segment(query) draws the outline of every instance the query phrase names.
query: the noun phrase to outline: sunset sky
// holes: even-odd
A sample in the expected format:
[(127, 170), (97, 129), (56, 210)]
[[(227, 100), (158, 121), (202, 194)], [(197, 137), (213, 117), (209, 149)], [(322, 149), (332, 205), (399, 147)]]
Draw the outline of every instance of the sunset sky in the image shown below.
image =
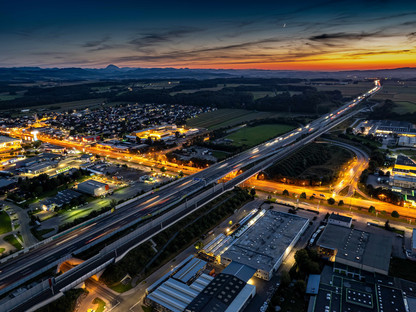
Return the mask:
[(347, 1), (225, 1), (143, 1), (111, 0), (57, 1), (10, 1), (0, 0), (0, 67), (32, 66), (49, 67), (71, 67), (98, 68), (113, 64), (122, 67), (169, 67), (208, 68), (322, 70), (367, 69), (407, 67), (416, 67), (416, 1), (351, 0)]

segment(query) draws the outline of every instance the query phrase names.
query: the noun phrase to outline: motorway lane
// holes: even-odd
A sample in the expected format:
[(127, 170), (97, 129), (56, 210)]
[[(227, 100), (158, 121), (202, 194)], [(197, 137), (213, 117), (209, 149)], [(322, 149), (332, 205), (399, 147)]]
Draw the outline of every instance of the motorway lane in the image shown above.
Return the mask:
[[(110, 215), (102, 218), (87, 231), (83, 228), (75, 230), (20, 257), (15, 260), (0, 266), (0, 270), (4, 271), (0, 275), (0, 289), (43, 267), (45, 263), (60, 259), (64, 255), (70, 254), (69, 250), (73, 251), (110, 231), (114, 231), (114, 227), (120, 227), (120, 222), (126, 223), (131, 220), (138, 218), (163, 207), (165, 203), (162, 199), (170, 202), (182, 199), (191, 192), (203, 187), (206, 180), (215, 181), (231, 171), (239, 169), (256, 160), (255, 157), (260, 156), (259, 159), (268, 156), (279, 148), (286, 147), (279, 157), (292, 151), (301, 145), (308, 142), (337, 124), (350, 117), (351, 113), (342, 117), (337, 114), (335, 118), (322, 117), (312, 123), (315, 127), (320, 126), (319, 130), (306, 127), (302, 129), (294, 130), (280, 137), (258, 146), (215, 165), (184, 179), (179, 180), (183, 183), (177, 183), (155, 193), (147, 195), (138, 201), (129, 204)], [(292, 144), (296, 139), (300, 139), (302, 134), (314, 134), (299, 142)], [(350, 101), (337, 111), (342, 112), (352, 105)], [(23, 277), (20, 273), (28, 266), (30, 266)], [(238, 176), (233, 184), (237, 184), (242, 177)], [(205, 179), (196, 182), (194, 178)], [(190, 185), (182, 186), (185, 182)], [(157, 199), (160, 195), (161, 199)]]

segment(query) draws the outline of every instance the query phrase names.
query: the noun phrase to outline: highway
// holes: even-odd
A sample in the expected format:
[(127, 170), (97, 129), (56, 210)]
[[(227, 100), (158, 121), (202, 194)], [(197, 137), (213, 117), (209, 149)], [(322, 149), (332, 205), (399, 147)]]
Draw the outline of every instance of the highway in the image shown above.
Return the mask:
[[(18, 285), (20, 280), (37, 273), (45, 266), (69, 255), (100, 238), (107, 236), (121, 227), (164, 208), (169, 204), (181, 201), (193, 193), (218, 180), (229, 173), (240, 169), (253, 162), (272, 157), (283, 158), (303, 145), (310, 142), (320, 135), (356, 113), (353, 108), (366, 97), (361, 96), (347, 103), (332, 113), (317, 119), (305, 127), (297, 129), (283, 135), (214, 165), (204, 170), (170, 184), (158, 191), (147, 194), (139, 199), (128, 204), (112, 213), (84, 226), (75, 228), (71, 231), (65, 232), (51, 241), (0, 265), (0, 290), (10, 289), (10, 287)], [(376, 87), (365, 94), (369, 96), (381, 89), (377, 80)], [(238, 175), (231, 184), (236, 185), (241, 182)], [(173, 223), (176, 220), (168, 220)], [(64, 279), (59, 283), (64, 283)]]

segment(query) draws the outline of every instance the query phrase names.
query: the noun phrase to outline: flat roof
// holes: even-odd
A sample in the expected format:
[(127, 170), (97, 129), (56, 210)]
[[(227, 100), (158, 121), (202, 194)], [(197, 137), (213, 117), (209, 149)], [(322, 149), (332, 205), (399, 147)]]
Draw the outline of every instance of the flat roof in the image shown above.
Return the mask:
[(413, 229), (412, 236), (412, 249), (416, 249), (416, 229)]
[(251, 227), (238, 238), (233, 243), (221, 256), (248, 266), (270, 272), (276, 263), (283, 255), (288, 247), (293, 241), (297, 235), (308, 222), (308, 219), (291, 214), (271, 210), (267, 210), (264, 215), (257, 220)]
[(310, 274), (308, 278), (308, 281), (306, 289), (306, 294), (318, 294), (319, 287), (320, 281), (320, 275), (318, 274)]
[(16, 142), (20, 142), (20, 139), (18, 139), (6, 136), (0, 136), (0, 144), (3, 143)]
[(340, 213), (334, 214), (336, 213), (332, 212), (329, 218), (333, 220), (335, 220), (343, 222), (347, 222), (348, 223), (352, 221), (352, 218), (342, 215), (338, 214)]
[(79, 187), (84, 188), (93, 189), (98, 188), (105, 187), (107, 184), (94, 180), (90, 179), (91, 180), (88, 180), (78, 184), (78, 189)]
[(256, 272), (257, 271), (256, 269), (246, 265), (233, 261), (222, 271), (222, 273), (227, 274), (233, 275), (237, 277), (243, 281), (247, 283), (253, 276)]
[[(318, 312), (327, 310), (331, 311), (351, 311), (374, 312), (406, 311), (404, 301), (403, 291), (407, 292), (407, 288), (402, 288), (400, 284), (403, 280), (380, 275), (376, 273), (371, 273), (360, 270), (358, 270), (363, 278), (362, 280), (351, 278), (347, 275), (335, 272), (332, 267), (326, 265), (321, 274), (321, 280), (313, 311)], [(351, 269), (356, 270), (346, 265), (345, 268), (349, 273)]]
[(226, 311), (242, 290), (247, 284), (238, 278), (232, 275), (220, 273), (217, 277), (213, 279), (203, 291), (190, 303), (186, 309), (186, 311), (193, 312), (217, 312)]
[(415, 166), (416, 166), (416, 162), (408, 156), (402, 155), (401, 154), (397, 156), (396, 163), (398, 165)]
[(387, 236), (379, 235), (335, 225), (328, 224), (321, 235), (317, 242), (318, 246), (330, 249), (337, 250), (335, 261), (338, 259), (344, 259), (355, 263), (364, 265), (382, 270), (388, 272), (392, 247), (392, 238)]

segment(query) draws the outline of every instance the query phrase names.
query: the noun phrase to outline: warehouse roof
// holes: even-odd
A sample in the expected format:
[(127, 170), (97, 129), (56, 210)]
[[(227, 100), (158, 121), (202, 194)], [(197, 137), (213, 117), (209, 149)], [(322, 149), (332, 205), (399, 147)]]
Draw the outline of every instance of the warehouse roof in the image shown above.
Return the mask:
[(308, 224), (308, 219), (291, 214), (271, 210), (267, 210), (265, 214), (237, 239), (233, 243), (221, 256), (254, 268), (263, 270), (269, 272), (284, 254), (286, 250), (291, 244), (300, 231)]
[(16, 142), (20, 142), (20, 139), (18, 139), (6, 136), (0, 136), (0, 145), (1, 143)]
[(391, 237), (381, 235), (377, 235), (370, 233), (330, 224), (328, 224), (325, 228), (317, 243), (318, 246), (335, 250), (337, 250), (336, 259), (344, 259), (359, 264), (379, 269), (388, 272), (392, 247), (392, 241)]
[(334, 212), (332, 212), (329, 218), (333, 220), (339, 221), (342, 222), (349, 222), (353, 219), (351, 218), (343, 215), (337, 214), (339, 213), (335, 214)]

